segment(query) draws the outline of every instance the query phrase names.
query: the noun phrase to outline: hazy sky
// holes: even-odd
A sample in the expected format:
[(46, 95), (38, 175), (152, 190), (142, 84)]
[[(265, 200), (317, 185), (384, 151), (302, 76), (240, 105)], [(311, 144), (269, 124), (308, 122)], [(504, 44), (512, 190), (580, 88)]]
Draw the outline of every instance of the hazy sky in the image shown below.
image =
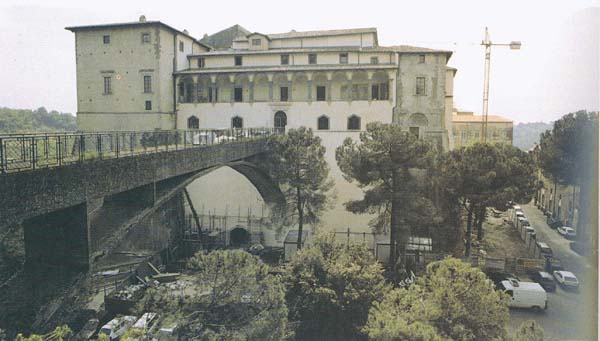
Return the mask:
[(480, 112), (482, 106), (483, 48), (480, 44), (485, 26), (489, 26), (492, 42), (523, 41), (522, 51), (512, 51), (501, 46), (493, 49), (490, 94), (490, 114), (499, 114), (520, 122), (553, 120), (568, 112), (580, 109), (598, 110), (600, 99), (599, 65), (600, 61), (600, 0), (563, 1), (559, 2), (514, 0), (492, 1), (326, 1), (322, 0), (280, 1), (160, 1), (77, 1), (3, 0), (0, 4), (0, 39), (2, 52), (0, 56), (0, 106), (27, 108), (40, 107), (75, 113), (76, 103), (74, 34), (63, 29), (67, 26), (134, 21), (143, 13), (150, 20), (160, 20), (181, 30), (188, 29), (193, 36), (201, 38), (204, 33), (213, 33), (237, 23), (252, 31), (274, 33), (305, 30), (362, 27), (374, 27), (378, 29), (380, 45), (397, 45), (404, 44), (446, 49), (455, 51), (449, 64), (459, 69), (455, 81), (455, 104), (459, 109)]

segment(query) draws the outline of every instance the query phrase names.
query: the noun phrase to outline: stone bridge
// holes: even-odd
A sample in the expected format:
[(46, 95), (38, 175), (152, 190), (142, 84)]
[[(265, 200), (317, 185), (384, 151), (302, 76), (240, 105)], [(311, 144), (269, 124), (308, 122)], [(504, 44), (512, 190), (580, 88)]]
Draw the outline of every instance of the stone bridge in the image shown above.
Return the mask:
[[(93, 159), (86, 159), (89, 147), (82, 147), (85, 137), (77, 138), (75, 144), (68, 143), (68, 150), (82, 149), (74, 162), (45, 162), (43, 157), (31, 157), (29, 163), (36, 159), (37, 166), (24, 170), (10, 171), (7, 155), (8, 138), (0, 136), (0, 146), (3, 152), (5, 171), (0, 177), (0, 228), (21, 224), (24, 229), (27, 262), (74, 266), (89, 268), (96, 259), (110, 252), (110, 248), (127, 233), (128, 228), (137, 224), (168, 224), (165, 214), (161, 214), (161, 207), (167, 205), (172, 210), (183, 212), (183, 198), (180, 191), (196, 179), (222, 166), (229, 166), (248, 178), (269, 205), (280, 203), (285, 199), (277, 185), (251, 161), (265, 151), (267, 136), (263, 133), (234, 132), (230, 138), (217, 141), (213, 139), (208, 143), (199, 142), (198, 134), (190, 133), (183, 140), (183, 145), (173, 146), (173, 140), (160, 146), (156, 145), (142, 153), (136, 153), (137, 148), (129, 146), (115, 153), (115, 146), (119, 146), (119, 141), (93, 148), (98, 152)], [(27, 145), (39, 151), (38, 141)], [(56, 154), (65, 148), (59, 147)]]

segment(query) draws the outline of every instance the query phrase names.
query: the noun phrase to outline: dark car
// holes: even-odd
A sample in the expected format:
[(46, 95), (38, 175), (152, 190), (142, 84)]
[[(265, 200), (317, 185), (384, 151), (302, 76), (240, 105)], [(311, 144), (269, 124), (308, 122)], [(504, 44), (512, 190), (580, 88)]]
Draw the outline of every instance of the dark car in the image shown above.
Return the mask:
[(485, 272), (488, 277), (495, 285), (497, 289), (500, 288), (500, 285), (502, 281), (513, 279), (520, 281), (520, 279), (515, 275), (514, 274), (503, 271), (487, 271)]
[(548, 216), (547, 219), (547, 223), (550, 228), (555, 229), (563, 225), (562, 224), (558, 219)]
[(539, 283), (546, 291), (555, 291), (556, 289), (556, 284), (553, 277), (550, 273), (543, 271), (536, 271), (531, 274), (531, 279), (535, 282)]
[(553, 257), (548, 257), (547, 259), (546, 257), (545, 268), (546, 272), (550, 273), (551, 274), (555, 271), (565, 270), (563, 269), (562, 263), (559, 258)]

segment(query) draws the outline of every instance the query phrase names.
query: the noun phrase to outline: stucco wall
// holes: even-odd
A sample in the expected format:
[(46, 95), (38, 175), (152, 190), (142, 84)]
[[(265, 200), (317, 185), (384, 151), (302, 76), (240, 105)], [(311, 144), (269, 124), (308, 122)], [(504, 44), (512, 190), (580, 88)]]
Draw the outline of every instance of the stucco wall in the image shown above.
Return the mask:
[[(392, 90), (396, 95), (397, 105), (394, 109), (394, 123), (398, 124), (407, 129), (414, 127), (419, 129), (419, 136), (430, 140), (443, 149), (448, 149), (449, 144), (446, 123), (446, 69), (447, 57), (445, 53), (402, 53), (399, 57), (399, 64), (397, 80)], [(416, 91), (417, 77), (425, 77), (425, 94), (417, 95)], [(420, 57), (425, 54), (425, 63), (420, 62)]]
[(287, 116), (288, 128), (296, 128), (302, 126), (310, 127), (316, 130), (318, 117), (325, 115), (330, 118), (330, 131), (347, 131), (347, 118), (353, 114), (361, 117), (361, 125), (364, 130), (368, 122), (378, 121), (391, 124), (393, 104), (388, 101), (355, 101), (351, 102), (314, 102), (310, 104), (306, 102), (276, 103), (246, 103), (188, 104), (180, 104), (177, 119), (177, 127), (184, 130), (187, 125), (187, 119), (193, 115), (199, 118), (200, 128), (231, 128), (231, 120), (235, 115), (243, 118), (245, 127), (274, 127), (274, 114), (278, 111), (284, 111)]
[[(162, 26), (150, 26), (119, 28), (113, 28), (105, 30), (79, 31), (75, 34), (76, 39), (78, 111), (78, 124), (80, 130), (87, 131), (131, 129), (135, 130), (170, 129), (174, 128), (173, 114), (173, 82), (172, 77), (174, 52), (173, 33)], [(187, 43), (186, 54), (178, 57), (178, 61), (188, 68), (187, 55), (192, 53), (191, 39), (181, 36)], [(144, 93), (144, 75), (152, 76), (152, 92)], [(104, 94), (104, 77), (111, 77), (111, 94)], [(150, 33), (150, 43), (142, 43), (142, 33)], [(103, 44), (103, 35), (110, 35), (110, 44)], [(152, 110), (146, 110), (145, 101), (152, 101)]]

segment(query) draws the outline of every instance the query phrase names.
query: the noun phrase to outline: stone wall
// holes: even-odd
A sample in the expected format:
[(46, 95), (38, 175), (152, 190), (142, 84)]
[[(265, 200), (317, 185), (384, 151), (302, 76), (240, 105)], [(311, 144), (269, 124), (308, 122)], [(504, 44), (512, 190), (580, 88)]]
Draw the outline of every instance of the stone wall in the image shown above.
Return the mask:
[(242, 141), (175, 151), (163, 152), (104, 160), (97, 160), (65, 166), (3, 175), (0, 179), (0, 227), (8, 226), (19, 222), (27, 218), (85, 203), (90, 199), (96, 199), (186, 174), (191, 174), (203, 169), (247, 158), (264, 151), (265, 139)]

